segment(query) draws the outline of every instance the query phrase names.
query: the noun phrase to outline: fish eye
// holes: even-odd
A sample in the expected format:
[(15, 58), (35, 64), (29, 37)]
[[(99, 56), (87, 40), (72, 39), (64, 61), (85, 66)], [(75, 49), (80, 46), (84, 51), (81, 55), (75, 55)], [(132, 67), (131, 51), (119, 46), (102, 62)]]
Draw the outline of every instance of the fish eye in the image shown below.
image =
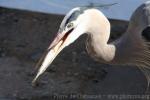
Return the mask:
[(67, 28), (69, 28), (73, 27), (73, 23), (69, 23), (67, 26)]

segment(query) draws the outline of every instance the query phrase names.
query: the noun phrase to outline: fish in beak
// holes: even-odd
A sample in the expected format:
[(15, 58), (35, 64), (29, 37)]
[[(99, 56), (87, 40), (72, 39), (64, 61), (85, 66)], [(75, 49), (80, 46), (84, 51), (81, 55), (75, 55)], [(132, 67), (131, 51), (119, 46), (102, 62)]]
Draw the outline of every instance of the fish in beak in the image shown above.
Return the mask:
[(32, 82), (33, 86), (35, 82), (40, 75), (43, 74), (43, 73), (47, 68), (53, 61), (60, 52), (67, 46), (74, 42), (78, 37), (84, 33), (86, 33), (85, 23), (83, 23), (83, 18), (81, 14), (80, 13), (80, 8), (75, 8), (71, 10), (64, 18), (60, 26), (60, 28), (57, 35), (54, 40), (50, 45), (47, 50), (42, 57), (38, 63), (36, 67), (37, 67), (41, 66), (40, 67), (38, 70), (38, 72), (36, 76)]
[[(49, 47), (48, 48), (46, 52), (42, 58), (40, 60), (37, 65), (37, 67), (40, 66), (40, 67), (36, 76), (32, 82), (33, 85), (37, 79), (40, 75), (44, 73), (44, 72), (53, 61), (60, 52), (60, 50), (61, 52), (63, 48), (67, 46), (66, 45), (67, 41), (66, 40), (68, 36), (73, 30), (73, 28), (68, 31), (67, 32), (63, 31), (62, 33), (58, 33), (56, 37)], [(41, 63), (42, 61), (42, 65)]]

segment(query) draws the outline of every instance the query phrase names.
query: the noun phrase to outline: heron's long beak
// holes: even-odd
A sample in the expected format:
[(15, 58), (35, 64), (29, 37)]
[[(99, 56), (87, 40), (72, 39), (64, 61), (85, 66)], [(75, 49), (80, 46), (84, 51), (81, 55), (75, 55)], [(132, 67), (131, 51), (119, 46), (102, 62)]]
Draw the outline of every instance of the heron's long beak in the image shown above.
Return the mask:
[(64, 32), (62, 33), (57, 34), (57, 36), (56, 37), (47, 50), (47, 53), (45, 55), (44, 60), (41, 61), (43, 61), (40, 67), (36, 76), (32, 82), (33, 85), (37, 79), (40, 75), (44, 73), (44, 72), (56, 57), (60, 52), (66, 45), (65, 46), (65, 42), (69, 34), (70, 33), (71, 33), (73, 29), (71, 29), (71, 30), (65, 33)]

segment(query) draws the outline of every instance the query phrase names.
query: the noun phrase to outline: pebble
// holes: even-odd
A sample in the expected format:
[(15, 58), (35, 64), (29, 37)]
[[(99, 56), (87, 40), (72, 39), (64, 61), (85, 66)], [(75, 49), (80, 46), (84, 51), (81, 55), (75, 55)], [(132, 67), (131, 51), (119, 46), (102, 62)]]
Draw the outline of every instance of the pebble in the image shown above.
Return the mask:
[(3, 52), (5, 51), (1, 48), (0, 49), (0, 55), (1, 57), (5, 57), (7, 55)]
[(68, 70), (67, 75), (70, 76), (71, 74), (70, 70), (69, 72)]
[(76, 52), (72, 52), (73, 57), (72, 60), (73, 63), (76, 63), (76, 59), (77, 53)]
[(97, 79), (93, 79), (94, 84), (95, 83), (98, 83), (100, 81)]
[(1, 53), (1, 56), (4, 57), (7, 55), (5, 53)]
[(8, 40), (5, 39), (4, 41), (3, 39), (3, 43), (8, 43)]
[(84, 51), (82, 51), (81, 54), (85, 55), (87, 53)]
[(17, 97), (17, 93), (13, 93), (13, 97)]
[(62, 83), (66, 84), (72, 82), (70, 81), (72, 80), (67, 80)]
[(32, 20), (35, 22), (39, 21), (35, 18)]
[(74, 76), (78, 76), (80, 74), (78, 73), (74, 73)]
[(90, 67), (88, 67), (87, 70), (90, 71), (93, 69)]

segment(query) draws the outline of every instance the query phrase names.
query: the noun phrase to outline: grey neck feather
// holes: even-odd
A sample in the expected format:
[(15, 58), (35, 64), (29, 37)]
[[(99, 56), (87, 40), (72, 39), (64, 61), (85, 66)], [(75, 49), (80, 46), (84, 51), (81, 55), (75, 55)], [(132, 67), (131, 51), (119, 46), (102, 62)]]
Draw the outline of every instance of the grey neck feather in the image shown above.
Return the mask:
[(138, 54), (143, 52), (144, 48), (145, 48), (144, 46), (145, 44), (143, 40), (142, 33), (143, 30), (150, 25), (150, 3), (149, 1), (143, 4), (139, 7), (136, 10), (131, 17), (127, 31), (123, 34), (121, 38), (119, 38), (116, 42), (115, 40), (114, 44), (116, 48), (116, 53), (115, 57), (113, 61), (115, 63), (133, 63), (133, 60), (136, 58), (138, 58)]
[[(87, 50), (89, 54), (90, 55), (96, 60), (100, 61), (101, 62), (106, 63), (112, 61), (114, 59), (115, 51), (115, 46), (112, 44), (107, 44), (110, 33), (110, 27), (108, 26), (106, 30), (101, 31), (100, 29), (99, 31), (99, 27), (94, 27), (94, 29), (90, 32), (86, 43), (87, 43), (86, 47), (87, 45)], [(109, 25), (108, 23), (107, 25)]]

